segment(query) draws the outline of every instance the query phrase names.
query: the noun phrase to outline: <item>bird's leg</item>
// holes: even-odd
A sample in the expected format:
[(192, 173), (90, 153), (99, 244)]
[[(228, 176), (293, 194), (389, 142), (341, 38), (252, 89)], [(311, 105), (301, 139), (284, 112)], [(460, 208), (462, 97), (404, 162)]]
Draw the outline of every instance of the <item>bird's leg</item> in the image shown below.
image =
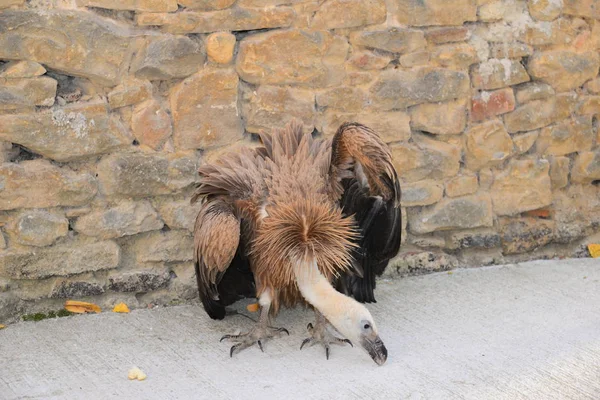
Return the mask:
[(316, 321), (314, 326), (310, 322), (307, 327), (307, 328), (311, 336), (303, 340), (303, 341), (300, 347), (301, 350), (307, 343), (311, 346), (318, 343), (322, 345), (325, 349), (327, 359), (329, 358), (330, 344), (349, 344), (353, 346), (350, 340), (339, 338), (333, 334), (328, 329), (328, 327), (333, 328), (324, 316), (316, 309), (315, 310)]
[(236, 351), (238, 352), (251, 346), (257, 344), (261, 351), (264, 351), (262, 345), (267, 340), (281, 333), (289, 333), (287, 329), (283, 328), (269, 326), (269, 311), (271, 303), (270, 295), (268, 293), (265, 296), (261, 295), (259, 302), (261, 306), (259, 319), (255, 326), (247, 333), (235, 335), (224, 335), (220, 341), (228, 339), (238, 343), (233, 345), (230, 350), (230, 356), (231, 358)]

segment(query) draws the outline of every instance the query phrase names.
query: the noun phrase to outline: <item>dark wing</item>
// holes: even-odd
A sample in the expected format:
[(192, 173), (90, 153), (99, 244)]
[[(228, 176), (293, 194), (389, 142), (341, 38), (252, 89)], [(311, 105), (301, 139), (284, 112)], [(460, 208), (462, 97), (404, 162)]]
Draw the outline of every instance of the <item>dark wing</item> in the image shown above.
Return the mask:
[(224, 319), (226, 312), (225, 307), (244, 297), (255, 297), (254, 279), (247, 260), (245, 256), (240, 233), (240, 219), (235, 215), (233, 206), (219, 197), (211, 199), (204, 203), (197, 217), (194, 230), (194, 262), (200, 299), (208, 315), (213, 319)]
[(393, 166), (390, 150), (374, 131), (363, 125), (356, 123), (345, 123), (338, 130), (332, 141), (332, 155), (330, 171), (334, 193), (339, 193), (339, 203), (345, 215), (354, 215), (360, 230), (359, 248), (353, 254), (357, 270), (362, 270), (362, 276), (347, 274), (341, 277), (337, 284), (337, 289), (361, 302), (375, 302), (374, 291), (376, 284), (375, 278), (383, 273), (390, 259), (398, 253), (401, 240), (401, 211), (400, 207), (401, 191), (396, 171)]

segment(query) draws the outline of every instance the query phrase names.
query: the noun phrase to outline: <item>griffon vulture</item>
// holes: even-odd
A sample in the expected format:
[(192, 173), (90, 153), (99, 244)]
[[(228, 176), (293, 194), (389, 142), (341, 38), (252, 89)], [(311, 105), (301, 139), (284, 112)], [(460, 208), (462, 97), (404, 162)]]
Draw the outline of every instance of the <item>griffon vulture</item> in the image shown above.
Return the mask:
[[(382, 274), (388, 261), (399, 251), (401, 229), (400, 188), (389, 149), (374, 131), (358, 123), (344, 123), (332, 139), (314, 139), (311, 134), (304, 134), (301, 123), (293, 121), (284, 129), (260, 135), (261, 146), (224, 155), (218, 161), (199, 167), (200, 182), (191, 202), (202, 201), (194, 230), (194, 259), (200, 298), (207, 313), (212, 319), (223, 319), (226, 314), (225, 307), (244, 297), (256, 297), (260, 306), (259, 322), (250, 332), (240, 335), (226, 335), (222, 337), (238, 342), (230, 349), (230, 355), (256, 343), (262, 349), (262, 342), (287, 329), (270, 327), (269, 321), (282, 306), (289, 307), (307, 303), (315, 309), (316, 324), (307, 326), (310, 334), (301, 344), (318, 343), (324, 346), (328, 359), (330, 343), (359, 344), (379, 366), (387, 360), (387, 350), (379, 336), (376, 324), (363, 302), (374, 302), (375, 277)], [(338, 338), (327, 330), (330, 323), (346, 339)]]

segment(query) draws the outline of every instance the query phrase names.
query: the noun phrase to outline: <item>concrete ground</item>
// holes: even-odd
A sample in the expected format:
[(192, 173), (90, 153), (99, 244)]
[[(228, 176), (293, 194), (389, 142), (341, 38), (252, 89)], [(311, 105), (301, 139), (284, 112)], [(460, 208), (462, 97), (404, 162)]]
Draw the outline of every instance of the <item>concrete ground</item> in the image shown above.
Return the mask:
[[(275, 325), (287, 327), (292, 334), (267, 343), (263, 354), (255, 346), (229, 359), (229, 344), (217, 342), (222, 334), (248, 328), (252, 322), (240, 316), (232, 316), (221, 322), (210, 321), (198, 305), (134, 311), (129, 314), (105, 313), (15, 324), (0, 331), (0, 399), (342, 399), (600, 399), (600, 260), (543, 261), (505, 266), (471, 269), (379, 282), (377, 294), (379, 302), (371, 307), (389, 354), (388, 362), (381, 368), (357, 348), (334, 347), (330, 359), (326, 361), (323, 349), (317, 346), (298, 351), (312, 313), (303, 310), (283, 311)], [(128, 381), (127, 374), (132, 365), (141, 368), (148, 376), (145, 381)]]

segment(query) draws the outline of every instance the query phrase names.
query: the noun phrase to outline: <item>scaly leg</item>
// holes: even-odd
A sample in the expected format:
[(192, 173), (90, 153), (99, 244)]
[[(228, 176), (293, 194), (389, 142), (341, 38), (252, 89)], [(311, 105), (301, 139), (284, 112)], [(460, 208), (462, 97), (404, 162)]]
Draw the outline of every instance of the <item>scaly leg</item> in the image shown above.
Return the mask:
[(225, 335), (219, 340), (221, 341), (228, 339), (238, 343), (232, 346), (230, 350), (230, 357), (232, 357), (235, 351), (241, 351), (255, 344), (257, 344), (261, 351), (263, 351), (262, 342), (268, 339), (273, 338), (276, 334), (284, 332), (289, 335), (288, 329), (283, 328), (273, 327), (269, 326), (269, 311), (271, 303), (271, 298), (269, 292), (265, 291), (260, 297), (259, 302), (261, 307), (259, 320), (253, 328), (248, 332), (244, 334), (234, 335)]
[(316, 322), (314, 328), (311, 322), (308, 324), (307, 328), (311, 336), (303, 340), (300, 350), (307, 344), (313, 345), (318, 343), (322, 345), (325, 349), (327, 359), (329, 358), (330, 344), (349, 344), (353, 347), (352, 343), (347, 339), (341, 339), (332, 334), (327, 328), (332, 326), (327, 320), (319, 311), (315, 309)]

